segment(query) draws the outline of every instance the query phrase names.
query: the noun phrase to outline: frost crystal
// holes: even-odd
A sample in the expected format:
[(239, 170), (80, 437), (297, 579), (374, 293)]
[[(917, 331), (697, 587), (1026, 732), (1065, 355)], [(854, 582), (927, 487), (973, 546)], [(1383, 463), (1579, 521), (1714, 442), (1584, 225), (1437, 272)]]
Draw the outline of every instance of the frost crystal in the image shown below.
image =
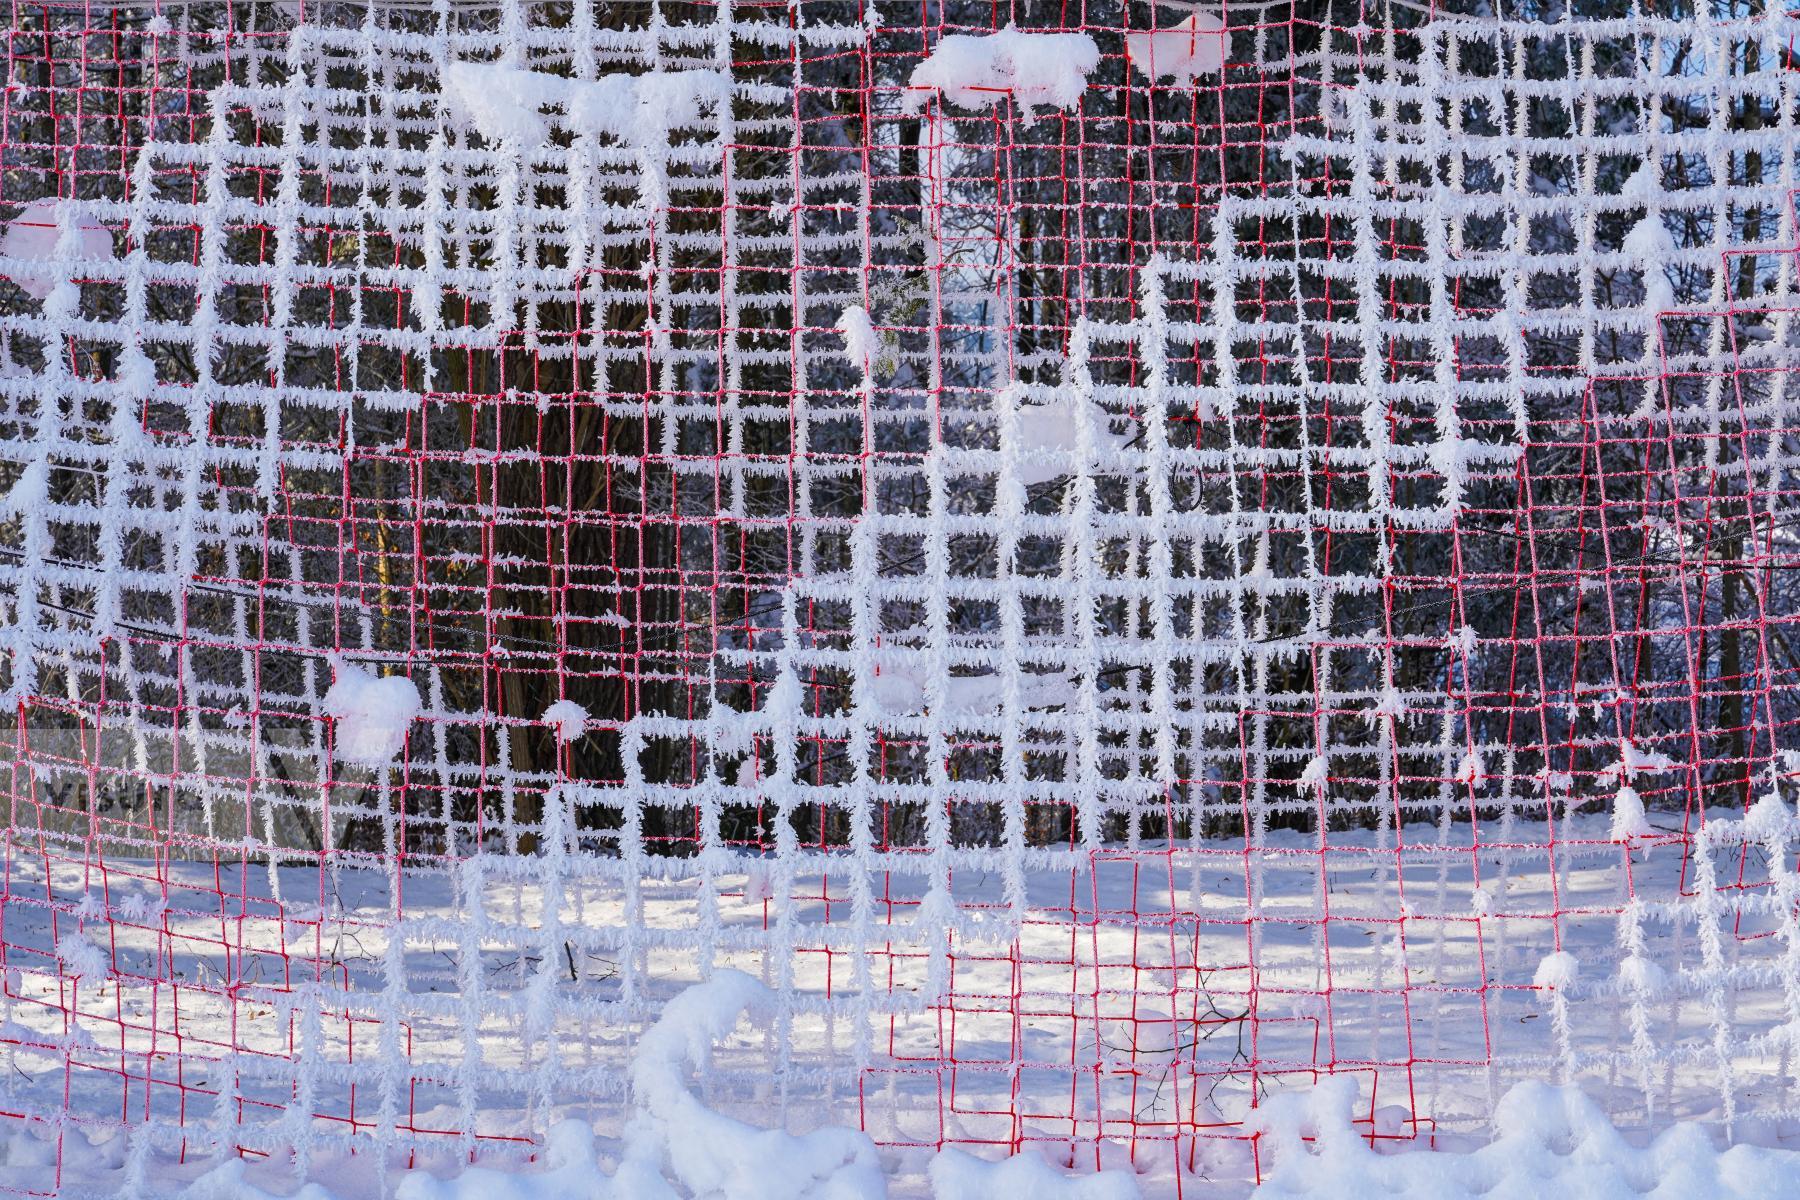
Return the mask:
[(1575, 983), (1579, 974), (1579, 963), (1574, 955), (1566, 951), (1558, 951), (1544, 957), (1539, 963), (1533, 977), (1534, 986), (1546, 989), (1566, 990)]
[(107, 978), (110, 972), (107, 956), (81, 933), (72, 931), (62, 934), (57, 940), (56, 955), (70, 976), (84, 980), (95, 981)]
[(880, 339), (865, 308), (859, 305), (852, 305), (843, 310), (836, 327), (843, 335), (846, 356), (858, 370), (871, 368), (880, 355)]
[(1636, 791), (1628, 785), (1622, 785), (1614, 798), (1611, 829), (1612, 840), (1627, 841), (1652, 835), (1654, 831), (1648, 820), (1644, 804)]
[(565, 743), (574, 741), (581, 737), (589, 720), (589, 713), (583, 706), (569, 699), (562, 699), (550, 705), (541, 717), (543, 722), (554, 727), (559, 741)]
[(1631, 991), (1648, 995), (1660, 994), (1668, 986), (1667, 974), (1656, 963), (1638, 956), (1632, 956), (1621, 960), (1619, 968), (1619, 979), (1621, 986)]
[(1758, 799), (1751, 807), (1744, 818), (1744, 825), (1747, 836), (1759, 840), (1782, 837), (1790, 832), (1793, 826), (1793, 810), (1776, 794), (1771, 792)]

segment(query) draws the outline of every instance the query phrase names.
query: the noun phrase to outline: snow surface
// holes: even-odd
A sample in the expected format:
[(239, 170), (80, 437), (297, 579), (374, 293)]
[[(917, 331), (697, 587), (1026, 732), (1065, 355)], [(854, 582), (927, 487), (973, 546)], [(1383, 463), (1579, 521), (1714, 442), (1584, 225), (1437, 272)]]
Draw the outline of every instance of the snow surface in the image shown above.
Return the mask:
[[(267, 913), (282, 894), (282, 919), (238, 919), (242, 950), (219, 946), (215, 867), (174, 862), (166, 891), (118, 859), (105, 898), (86, 887), (80, 865), (14, 862), (15, 887), (67, 898), (59, 913), (21, 905), (9, 916), (8, 941), (22, 955), (63, 952), (104, 1010), (215, 1045), (236, 1019), (285, 1046), (287, 1029), (324, 1021), (346, 995), (406, 1023), (414, 1062), (466, 1062), (464, 1011), (479, 1030), (480, 1068), (471, 1096), (484, 1131), (535, 1139), (538, 1162), (487, 1144), (473, 1167), (455, 1137), (403, 1137), (384, 1177), (380, 1149), (326, 1124), (309, 1134), (303, 1177), (283, 1153), (252, 1161), (121, 1157), (108, 1128), (66, 1132), (85, 1194), (169, 1195), (213, 1169), (220, 1197), (288, 1196), (309, 1180), (343, 1200), (389, 1196), (408, 1165), (410, 1200), (614, 1200), (664, 1195), (618, 1183), (632, 1145), (642, 1176), (694, 1196), (668, 1155), (691, 1142), (675, 1122), (693, 1119), (711, 1142), (693, 1185), (756, 1169), (773, 1146), (809, 1165), (814, 1182), (860, 1169), (858, 1121), (880, 1142), (917, 1142), (939, 1085), (933, 1072), (882, 1072), (833, 1083), (858, 1036), (860, 999), (815, 947), (842, 944), (851, 881), (771, 858), (620, 859), (575, 856), (553, 829), (540, 856), (474, 856), (459, 875), (341, 868), (321, 906), (317, 872), (289, 866), (238, 875), (247, 913)], [(1691, 1137), (1723, 1137), (1706, 1000), (1719, 974), (1696, 949), (1694, 918), (1708, 906), (1708, 862), (1661, 854), (1631, 866), (1643, 895), (1673, 894), (1686, 870), (1694, 894), (1679, 904), (1636, 904), (1619, 919), (1563, 918), (1563, 953), (1582, 962), (1571, 984), (1547, 995), (1538, 976), (1557, 924), (1543, 915), (1555, 906), (1588, 911), (1615, 902), (1624, 847), (1608, 841), (1610, 813), (1559, 818), (1554, 861), (1547, 824), (1514, 818), (1503, 837), (1514, 852), (1503, 868), (1471, 856), (1467, 825), (1333, 832), (1325, 859), (1314, 834), (1270, 829), (1247, 858), (1216, 843), (1114, 849), (1075, 868), (1049, 858), (1015, 878), (957, 866), (954, 907), (932, 909), (925, 884), (931, 856), (911, 856), (875, 881), (883, 895), (910, 902), (935, 943), (962, 946), (955, 983), (966, 995), (1051, 994), (1068, 970), (981, 950), (1020, 932), (1081, 928), (1078, 964), (1130, 963), (1156, 914), (1184, 914), (1201, 961), (1225, 962), (1242, 945), (1243, 870), (1254, 869), (1264, 922), (1257, 943), (1264, 1063), (1290, 1063), (1291, 1076), (1272, 1075), (1265, 1100), (1290, 1095), (1326, 1052), (1386, 1059), (1405, 1053), (1407, 1030), (1434, 1029), (1442, 1062), (1415, 1068), (1421, 1134), (1414, 1145), (1473, 1152), (1486, 1119), (1480, 1090), (1554, 1070), (1563, 1054), (1544, 1003), (1564, 1001), (1571, 1048), (1598, 1066), (1582, 1082), (1615, 1111), (1632, 1112), (1639, 1068), (1650, 1066), (1656, 1128), (1678, 1115), (1706, 1122)], [(1055, 1063), (1104, 1089), (1151, 1084), (1178, 1062), (1224, 1082), (1204, 1113), (1222, 1135), (1259, 1116), (1233, 1082), (1231, 1039), (1202, 1042), (1153, 989), (1101, 995), (1098, 1013), (1059, 1020), (1034, 1016), (958, 1040), (964, 1059)], [(11, 1105), (100, 1107), (108, 1093), (104, 1074), (67, 1071), (67, 1061), (152, 1044), (113, 1024), (67, 1033), (53, 980), (28, 972), (0, 996)], [(1255, 1166), (1243, 1141), (1202, 1136), (1192, 1164), (1152, 1141), (1128, 1157), (1086, 1117), (1078, 1130), (1024, 1124), (1025, 1150), (1084, 1180), (1100, 1165), (1132, 1171), (1144, 1196), (1243, 1197)], [(194, 974), (215, 978), (226, 953), (256, 957), (337, 946), (345, 982), (315, 996), (266, 981), (238, 986), (239, 1005), (174, 1004), (167, 988), (134, 973), (165, 939), (211, 949)], [(1745, 957), (1756, 980), (1738, 985), (1733, 1070), (1748, 1080), (1778, 1070), (1781, 979)], [(308, 1075), (317, 1112), (341, 1111), (348, 1087), (375, 1098), (408, 1077), (361, 1053), (346, 1062), (326, 1036), (320, 1050), (330, 1069)], [(998, 1176), (954, 1158), (933, 1173), (930, 1154), (882, 1151), (889, 1196), (927, 1197), (940, 1177)], [(1767, 808), (1763, 819), (1713, 812), (1695, 848), (1719, 859), (1731, 845), (1791, 835), (1791, 812)], [(1406, 1024), (1388, 1004), (1404, 976), (1485, 982), (1488, 1024), (1451, 1022), (1457, 996), (1431, 987), (1415, 992)], [(923, 1008), (880, 1019), (883, 1052), (916, 1064), (938, 1054), (938, 1014)], [(1642, 1050), (1618, 1036), (1619, 1018), (1653, 1020), (1672, 1005), (1695, 1006), (1696, 1028)], [(787, 982), (784, 1001), (733, 977), (684, 1001), (705, 960)], [(1013, 1087), (1006, 1071), (959, 1075), (965, 1104), (1002, 1108)], [(1311, 910), (1328, 884), (1335, 923), (1329, 1005)], [(1174, 1094), (1138, 1093), (1140, 1121), (1191, 1119)], [(1391, 955), (1395, 869), (1408, 875), (1405, 956)], [(110, 954), (71, 930), (73, 916), (112, 912)], [(452, 1104), (413, 1115), (420, 1128), (457, 1128), (477, 1117)], [(39, 1140), (13, 1150), (20, 1180), (39, 1181)], [(593, 1023), (629, 1027), (639, 1011), (656, 1035), (591, 1037)], [(295, 1130), (236, 1130), (233, 1143), (266, 1149)], [(768, 1087), (781, 1056), (799, 1067), (781, 1104)], [(1771, 1123), (1756, 1138), (1794, 1144), (1800, 1125)], [(897, 945), (912, 937), (910, 916), (873, 930)], [(1245, 1001), (1227, 981), (1213, 996), (1227, 1011)], [(953, 1142), (985, 1134), (974, 1124), (948, 1130)], [(789, 1143), (828, 1125), (839, 1131), (797, 1147)], [(1003, 1176), (1038, 1175), (1035, 1166), (1011, 1165)], [(386, 916), (403, 891), (405, 921)], [(915, 984), (935, 988), (922, 960)], [(722, 1015), (740, 1003), (752, 1022)]]
[(767, 986), (741, 972), (728, 970), (672, 999), (640, 1043), (631, 1072), (634, 1101), (640, 1113), (627, 1130), (618, 1181), (623, 1195), (638, 1200), (685, 1195), (710, 1200), (876, 1200), (886, 1194), (885, 1182), (874, 1142), (864, 1133), (826, 1124), (798, 1136), (779, 1129), (761, 1129), (707, 1108), (686, 1086), (685, 1068), (705, 1066), (711, 1045), (725, 1037), (745, 1012), (771, 1013), (779, 999)]
[(1217, 12), (1197, 11), (1183, 21), (1163, 29), (1130, 33), (1126, 37), (1126, 55), (1132, 67), (1152, 80), (1173, 79), (1181, 83), (1190, 83), (1199, 76), (1219, 73), (1224, 63), (1228, 40), (1225, 22)]
[(1353, 1082), (1339, 1076), (1309, 1092), (1278, 1095), (1259, 1112), (1257, 1122), (1273, 1164), (1267, 1181), (1253, 1193), (1254, 1200), (1310, 1195), (1325, 1200), (1533, 1200), (1542, 1196), (1571, 1200), (1769, 1200), (1800, 1195), (1800, 1153), (1742, 1145), (1719, 1151), (1703, 1130), (1691, 1124), (1674, 1124), (1641, 1149), (1627, 1141), (1592, 1100), (1576, 1089), (1526, 1081), (1511, 1088), (1496, 1108), (1493, 1141), (1473, 1151), (1382, 1154), (1372, 1147), (1364, 1129), (1351, 1121), (1357, 1095)]
[[(1386, 1141), (1371, 1144), (1368, 1125), (1355, 1121), (1359, 1095), (1354, 1079), (1338, 1076), (1309, 1089), (1276, 1093), (1251, 1115), (1250, 1127), (1263, 1135), (1265, 1181), (1251, 1192), (1252, 1200), (1310, 1195), (1333, 1200), (1474, 1200), (1478, 1197), (1518, 1200), (1553, 1194), (1575, 1200), (1630, 1200), (1641, 1195), (1666, 1200), (1773, 1200), (1800, 1195), (1800, 1152), (1740, 1144), (1721, 1150), (1698, 1125), (1676, 1122), (1645, 1145), (1632, 1144), (1581, 1089), (1526, 1082), (1512, 1086), (1495, 1110), (1493, 1140), (1470, 1150), (1406, 1148), (1404, 1109), (1389, 1107), (1374, 1122)], [(538, 1165), (511, 1170), (472, 1166), (442, 1175), (420, 1169), (404, 1174), (393, 1194), (399, 1200), (884, 1200), (891, 1180), (872, 1141), (862, 1132), (826, 1125), (801, 1135), (753, 1126), (710, 1109), (692, 1091), (688, 1077), (747, 1014), (770, 1011), (779, 1000), (767, 986), (740, 972), (727, 970), (673, 998), (639, 1042), (630, 1072), (636, 1111), (617, 1154), (607, 1155), (587, 1122), (566, 1119), (550, 1127)], [(948, 1147), (931, 1158), (925, 1172), (931, 1200), (1136, 1200), (1145, 1194), (1136, 1171), (1126, 1167), (1068, 1174), (1034, 1151), (996, 1160)], [(315, 1181), (291, 1193), (269, 1191), (248, 1180), (249, 1162), (234, 1157), (205, 1172), (183, 1192), (191, 1200), (335, 1200), (335, 1192)], [(18, 1161), (46, 1159), (42, 1143), (27, 1139)], [(1197, 1196), (1228, 1194), (1200, 1179), (1185, 1185)]]
[(12, 281), (34, 299), (45, 300), (59, 283), (81, 274), (78, 263), (113, 259), (113, 238), (110, 232), (86, 215), (84, 208), (76, 201), (51, 198), (32, 201), (8, 225), (0, 240), (0, 257), (45, 265), (42, 270), (12, 268)]
[(940, 38), (930, 54), (913, 71), (903, 106), (906, 112), (919, 112), (931, 93), (941, 93), (945, 100), (963, 109), (988, 109), (1010, 95), (1025, 121), (1033, 120), (1038, 105), (1067, 110), (1077, 105), (1086, 89), (1088, 76), (1099, 63), (1099, 46), (1087, 34), (1023, 32), (1010, 25), (991, 35), (948, 34)]
[[(729, 968), (673, 997), (639, 1041), (630, 1071), (634, 1112), (616, 1156), (605, 1156), (591, 1126), (581, 1120), (560, 1120), (547, 1132), (539, 1165), (511, 1171), (473, 1165), (445, 1175), (419, 1169), (404, 1174), (394, 1191), (395, 1200), (885, 1200), (889, 1180), (874, 1142), (860, 1131), (824, 1124), (802, 1135), (752, 1125), (710, 1109), (690, 1088), (689, 1074), (705, 1068), (715, 1044), (728, 1037), (744, 1015), (772, 1012), (779, 999), (765, 984)], [(1133, 1171), (1117, 1169), (1071, 1174), (1057, 1169), (1035, 1151), (993, 1161), (950, 1148), (937, 1155), (927, 1169), (933, 1200), (1136, 1200), (1141, 1195)], [(234, 1157), (205, 1172), (183, 1192), (189, 1200), (264, 1200), (273, 1194), (247, 1180), (247, 1161)], [(295, 1200), (335, 1200), (332, 1191), (318, 1183), (308, 1183), (295, 1193)]]
[(336, 675), (322, 702), (322, 710), (334, 719), (334, 742), (336, 757), (342, 762), (378, 768), (388, 766), (404, 748), (408, 729), (420, 713), (420, 698), (414, 683), (404, 675), (379, 676), (344, 658), (333, 659)]
[[(1741, 1143), (1722, 1149), (1697, 1124), (1674, 1123), (1644, 1145), (1626, 1138), (1581, 1089), (1528, 1082), (1513, 1085), (1496, 1107), (1491, 1140), (1468, 1149), (1433, 1149), (1431, 1138), (1407, 1139), (1405, 1109), (1388, 1105), (1370, 1122), (1357, 1122), (1358, 1092), (1353, 1079), (1338, 1076), (1311, 1088), (1275, 1094), (1251, 1116), (1262, 1138), (1264, 1182), (1250, 1191), (1250, 1200), (1319, 1196), (1323, 1200), (1523, 1200), (1552, 1195), (1572, 1200), (1780, 1200), (1800, 1195), (1800, 1152)], [(451, 1173), (407, 1172), (393, 1193), (400, 1200), (885, 1200), (891, 1183), (872, 1142), (859, 1132), (826, 1126), (800, 1136), (750, 1126), (706, 1108), (685, 1083), (685, 1069), (703, 1063), (712, 1042), (728, 1034), (742, 1014), (774, 1004), (774, 993), (748, 976), (729, 971), (678, 996), (640, 1042), (632, 1074), (639, 1110), (616, 1156), (607, 1155), (587, 1122), (566, 1119), (550, 1127), (538, 1165), (514, 1170), (470, 1166)], [(932, 1156), (925, 1171), (931, 1200), (1137, 1200), (1146, 1194), (1130, 1166), (1069, 1174), (1034, 1152), (994, 1160), (949, 1147)], [(234, 1157), (205, 1172), (181, 1193), (186, 1200), (338, 1200), (330, 1187), (313, 1181), (292, 1192), (267, 1190), (249, 1180), (249, 1161)], [(0, 1161), (48, 1166), (55, 1158), (51, 1146), (20, 1129)], [(1196, 1177), (1185, 1182), (1186, 1192), (1200, 1198), (1243, 1194), (1229, 1184)]]
[[(181, 1200), (337, 1200), (333, 1191), (322, 1182), (308, 1182), (292, 1192), (269, 1190), (249, 1181), (249, 1160), (232, 1158), (218, 1165), (194, 1181), (180, 1193)], [(483, 1200), (600, 1200), (601, 1198), (537, 1189), (534, 1180), (503, 1176), (495, 1171), (499, 1185), (483, 1196)], [(395, 1200), (412, 1200), (397, 1194)]]
[(1065, 1176), (1037, 1154), (1023, 1154), (997, 1161), (986, 1160), (952, 1147), (939, 1153), (928, 1168), (933, 1200), (1137, 1200), (1141, 1193), (1135, 1174), (1125, 1170), (1107, 1170), (1084, 1176)]

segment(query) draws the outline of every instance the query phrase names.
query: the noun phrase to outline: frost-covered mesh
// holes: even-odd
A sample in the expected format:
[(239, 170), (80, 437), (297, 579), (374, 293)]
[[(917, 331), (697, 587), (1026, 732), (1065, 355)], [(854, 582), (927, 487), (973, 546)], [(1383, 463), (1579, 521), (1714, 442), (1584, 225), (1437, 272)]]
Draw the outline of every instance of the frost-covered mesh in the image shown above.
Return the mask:
[(180, 1177), (174, 1164), (367, 1150), (378, 1164), (521, 1161), (567, 1111), (618, 1131), (633, 1039), (681, 987), (728, 965), (762, 977), (780, 998), (770, 1021), (712, 1056), (706, 1096), (766, 1122), (858, 1124), (884, 1146), (1113, 1154), (1203, 1177), (1249, 1177), (1255, 1113), (1271, 1095), (1346, 1076), (1369, 1137), (1477, 1127), (1515, 1079), (1577, 1080), (1620, 1121), (1780, 1119), (1797, 1108), (1800, 996), (1792, 810), (1796, 708), (1795, 107), (1789, 17), (1760, 5), (1258, 3), (1210, 15), (1189, 4), (620, 2), (87, 6), (10, 1), (0, 131), (0, 684), (7, 706), (0, 920), (0, 1189), (50, 1193), (82, 1171), (133, 1195)]

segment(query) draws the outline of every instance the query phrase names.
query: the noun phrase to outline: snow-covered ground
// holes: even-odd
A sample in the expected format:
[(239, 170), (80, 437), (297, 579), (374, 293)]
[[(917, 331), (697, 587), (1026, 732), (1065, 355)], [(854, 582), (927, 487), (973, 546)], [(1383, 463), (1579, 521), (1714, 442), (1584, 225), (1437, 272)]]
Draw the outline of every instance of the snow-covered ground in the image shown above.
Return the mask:
[[(1745, 1151), (1714, 1160), (1705, 1146), (1789, 1144), (1800, 1129), (1780, 1115), (1793, 1084), (1781, 1050), (1783, 946), (1774, 923), (1696, 882), (1705, 870), (1756, 884), (1757, 838), (1789, 835), (1717, 813), (1706, 868), (1658, 812), (1627, 857), (1604, 814), (1482, 824), (1479, 846), (1466, 822), (1314, 835), (1272, 830), (1253, 848), (1232, 840), (1126, 848), (1030, 871), (1017, 911), (997, 876), (959, 873), (941, 957), (914, 949), (920, 876), (895, 872), (882, 893), (893, 931), (858, 954), (845, 883), (827, 874), (772, 878), (767, 862), (666, 859), (629, 884), (614, 859), (575, 852), (404, 873), (122, 862), (73, 864), (12, 853), (14, 896), (42, 889), (45, 905), (9, 907), (8, 943), (41, 949), (62, 973), (13, 970), (0, 1067), (0, 1107), (71, 1120), (12, 1122), (6, 1152), (9, 1183), (53, 1187), (60, 1134), (64, 1194), (170, 1194), (203, 1179), (201, 1195), (286, 1195), (304, 1178), (347, 1200), (407, 1187), (409, 1197), (652, 1195), (600, 1182), (661, 1159), (678, 1195), (862, 1197), (881, 1180), (895, 1196), (1044, 1193), (1036, 1164), (967, 1188), (979, 1167), (953, 1155), (931, 1167), (940, 1144), (988, 1160), (1014, 1149), (1076, 1174), (1115, 1168), (1152, 1194), (1243, 1195), (1261, 1167), (1274, 1194), (1303, 1193), (1308, 1170), (1371, 1179), (1503, 1180), (1520, 1157), (1501, 1148), (1435, 1168), (1385, 1166), (1392, 1151), (1478, 1147), (1496, 1110), (1503, 1147), (1541, 1142), (1553, 1168), (1666, 1180), (1665, 1159), (1745, 1183), (1772, 1162)], [(857, 1178), (817, 1191), (794, 1190), (798, 1165), (765, 1191), (697, 1184), (679, 1173), (710, 1120), (761, 1147), (717, 1170), (759, 1171), (771, 1144)], [(1642, 1156), (1624, 1152), (1597, 1109), (1527, 1091), (1495, 1106), (1517, 1081), (1569, 1078), (1628, 1131), (1665, 1129), (1671, 1117), (1698, 1122)], [(446, 1184), (470, 1169), (522, 1172), (537, 1182)], [(1073, 1197), (1121, 1196), (1124, 1176), (1106, 1176)], [(209, 1131), (232, 1127), (246, 1157), (221, 1152)], [(1304, 1125), (1324, 1139), (1304, 1152), (1280, 1140)], [(1638, 923), (1620, 922), (1629, 870)], [(866, 999), (855, 994), (859, 962), (873, 973)], [(1306, 1101), (1328, 1065), (1338, 1082)]]

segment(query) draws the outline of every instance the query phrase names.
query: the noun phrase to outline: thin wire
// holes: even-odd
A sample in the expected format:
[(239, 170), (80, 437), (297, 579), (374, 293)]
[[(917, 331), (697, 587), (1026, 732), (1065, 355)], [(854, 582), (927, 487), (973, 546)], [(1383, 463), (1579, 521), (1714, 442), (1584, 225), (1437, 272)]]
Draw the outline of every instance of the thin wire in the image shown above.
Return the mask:
[[(109, 11), (142, 10), (153, 12), (182, 9), (223, 8), (233, 3), (248, 3), (251, 7), (274, 8), (278, 0), (13, 0), (12, 8), (62, 9), (79, 11), (102, 10)], [(1288, 6), (1292, 0), (1224, 0), (1220, 3), (1209, 3), (1205, 0), (1159, 0), (1158, 7), (1187, 13), (1256, 11), (1261, 13), (1273, 8)], [(329, 6), (350, 9), (380, 9), (432, 11), (439, 7), (437, 0), (321, 0), (305, 7), (310, 11)], [(1448, 18), (1460, 21), (1499, 21), (1498, 16), (1460, 13), (1411, 0), (1381, 0), (1382, 6), (1401, 8), (1433, 19)], [(505, 0), (442, 0), (443, 5), (456, 10), (499, 10), (505, 7)], [(527, 7), (550, 4), (556, 0), (522, 0)], [(284, 0), (291, 6), (297, 0)]]
[[(263, 8), (275, 8), (278, 2), (297, 7), (298, 0), (12, 0), (11, 7), (15, 9), (34, 8), (80, 10), (143, 10), (156, 11), (198, 8), (226, 8), (234, 3)], [(431, 11), (438, 7), (436, 0), (323, 0), (306, 6), (309, 11), (329, 6), (348, 8), (405, 9)], [(451, 9), (502, 9), (504, 0), (442, 0)], [(546, 5), (556, 0), (524, 0), (526, 6)]]

